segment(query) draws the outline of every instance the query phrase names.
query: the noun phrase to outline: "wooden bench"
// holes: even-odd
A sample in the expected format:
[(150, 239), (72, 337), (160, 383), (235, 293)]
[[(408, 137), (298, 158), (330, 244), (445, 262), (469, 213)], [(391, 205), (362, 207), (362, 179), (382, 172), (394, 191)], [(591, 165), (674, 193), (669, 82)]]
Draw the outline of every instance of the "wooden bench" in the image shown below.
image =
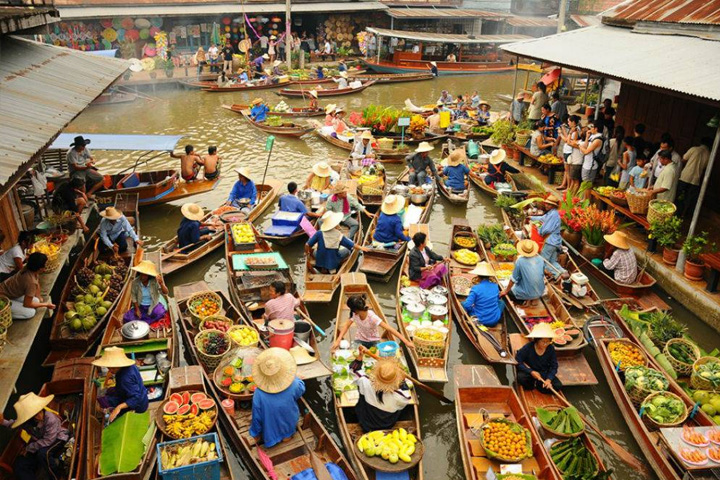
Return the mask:
[(702, 254), (700, 258), (710, 269), (710, 275), (707, 283), (706, 290), (709, 292), (713, 293), (717, 291), (718, 283), (720, 280), (720, 253), (713, 253), (711, 254)]
[(555, 164), (550, 164), (539, 162), (538, 156), (532, 154), (528, 148), (519, 144), (515, 143), (514, 146), (521, 154), (520, 161), (521, 166), (522, 164), (523, 155), (525, 157), (531, 158), (535, 163), (540, 165), (540, 170), (547, 169), (546, 173), (548, 177), (548, 185), (554, 185), (553, 176), (555, 171), (561, 171), (565, 168), (563, 163)]
[(606, 197), (593, 190), (590, 193), (591, 197), (597, 202), (598, 201), (614, 209), (623, 215), (639, 224), (647, 230), (650, 226), (646, 216), (633, 213), (629, 210), (629, 208), (618, 205), (613, 202)]

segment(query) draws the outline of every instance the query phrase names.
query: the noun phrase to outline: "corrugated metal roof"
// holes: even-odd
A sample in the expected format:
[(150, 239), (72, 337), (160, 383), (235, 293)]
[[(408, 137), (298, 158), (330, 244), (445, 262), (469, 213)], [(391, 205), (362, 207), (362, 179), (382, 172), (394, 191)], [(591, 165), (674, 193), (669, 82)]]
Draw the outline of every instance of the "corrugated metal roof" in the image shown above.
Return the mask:
[(129, 64), (125, 61), (100, 57), (73, 50), (35, 42), (17, 37), (1, 37), (0, 45), (0, 185), (5, 184), (11, 176), (51, 142), (57, 134), (126, 70)]
[(641, 21), (692, 24), (705, 24), (720, 25), (720, 1), (716, 0), (637, 0), (628, 4), (620, 5), (603, 18), (605, 23), (626, 25)]
[(720, 42), (707, 41), (692, 37), (673, 35), (654, 35), (633, 33), (631, 29), (601, 25), (502, 46), (502, 49), (520, 56), (546, 61), (557, 65), (566, 66), (624, 80), (720, 102), (720, 82), (718, 78), (718, 66), (720, 62)]
[(467, 35), (415, 32), (368, 27), (367, 26), (366, 30), (377, 35), (389, 37), (394, 37), (421, 42), (444, 43), (471, 44), (508, 43), (533, 38), (526, 35), (481, 35), (471, 38)]
[(68, 149), (73, 142), (76, 136), (81, 136), (90, 141), (89, 146), (92, 150), (133, 151), (173, 151), (178, 143), (183, 137), (183, 135), (156, 135), (134, 134), (105, 134), (83, 133), (63, 133), (58, 136), (48, 149)]
[(571, 15), (571, 20), (575, 23), (580, 27), (584, 27), (600, 25), (601, 21), (601, 17), (594, 15)]
[(501, 19), (509, 16), (483, 10), (467, 9), (441, 8), (391, 8), (385, 12), (390, 16), (395, 18), (404, 19), (464, 18), (490, 18)]
[(557, 27), (557, 19), (552, 19), (545, 17), (514, 16), (506, 19), (506, 21), (509, 25), (517, 27)]

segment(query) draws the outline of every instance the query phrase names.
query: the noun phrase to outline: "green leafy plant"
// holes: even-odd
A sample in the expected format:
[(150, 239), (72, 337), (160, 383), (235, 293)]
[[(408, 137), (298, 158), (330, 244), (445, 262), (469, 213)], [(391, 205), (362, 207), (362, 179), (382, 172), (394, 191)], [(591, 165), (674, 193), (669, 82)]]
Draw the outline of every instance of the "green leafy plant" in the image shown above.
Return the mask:
[(680, 338), (686, 333), (686, 327), (674, 319), (672, 315), (663, 311), (658, 311), (650, 314), (649, 318), (650, 328), (654, 338), (659, 343), (663, 345), (673, 338)]
[(516, 126), (509, 120), (498, 120), (493, 124), (494, 130), (491, 136), (491, 140), (497, 145), (509, 145), (513, 143), (515, 139)]
[(353, 54), (353, 48), (351, 47), (345, 47), (341, 46), (337, 48), (337, 54), (342, 57), (346, 57)]
[(480, 240), (486, 245), (494, 246), (508, 241), (507, 235), (502, 224), (483, 224), (478, 226), (477, 233)]
[(682, 219), (676, 216), (672, 216), (662, 220), (652, 222), (650, 228), (650, 238), (655, 239), (660, 246), (665, 247), (672, 247), (676, 245), (679, 240), (681, 235)]
[(513, 197), (508, 195), (499, 195), (495, 200), (495, 206), (499, 207), (508, 212), (512, 210), (512, 206), (516, 204), (517, 200)]
[(682, 246), (682, 249), (686, 256), (686, 259), (694, 263), (700, 263), (700, 256), (707, 251), (709, 247), (708, 232), (704, 231), (697, 235), (688, 236)]
[(102, 431), (102, 442), (100, 458), (100, 472), (103, 477), (115, 473), (124, 473), (131, 472), (137, 468), (141, 461), (147, 447), (145, 439), (149, 430), (154, 430), (154, 426), (150, 421), (149, 411), (141, 414), (130, 412), (123, 414)]
[(514, 245), (510, 243), (502, 243), (495, 245), (492, 249), (492, 253), (499, 257), (507, 258), (511, 258), (517, 255), (517, 251)]

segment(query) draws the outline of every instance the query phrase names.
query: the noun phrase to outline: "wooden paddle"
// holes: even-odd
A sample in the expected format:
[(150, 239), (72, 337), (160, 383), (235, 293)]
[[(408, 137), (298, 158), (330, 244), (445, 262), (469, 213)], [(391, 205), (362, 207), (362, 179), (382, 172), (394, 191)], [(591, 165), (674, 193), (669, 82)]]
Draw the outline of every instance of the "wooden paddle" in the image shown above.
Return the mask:
[(166, 256), (162, 258), (162, 261), (165, 261), (175, 256), (192, 247), (201, 245), (208, 242), (202, 241), (196, 243), (188, 245), (179, 249), (174, 251)]
[[(610, 447), (621, 460), (631, 467), (641, 472), (644, 477), (649, 477), (650, 473), (643, 462), (630, 453), (616, 442), (608, 437), (583, 414), (578, 409), (578, 414), (585, 424), (598, 434)], [(567, 407), (571, 407), (572, 405), (551, 386), (548, 389)]]
[[(424, 390), (441, 401), (448, 404), (453, 404), (454, 401), (446, 397), (439, 391), (425, 384), (414, 378), (408, 374), (404, 373), (404, 377), (420, 388)], [(370, 352), (366, 347), (360, 346), (359, 349), (361, 353), (366, 354), (372, 358), (378, 360), (382, 358)]]
[(297, 429), (300, 436), (310, 456), (311, 465), (314, 473), (318, 480), (333, 480), (330, 474), (322, 460), (319, 457), (315, 451), (311, 449), (303, 435), (301, 427), (297, 424)]

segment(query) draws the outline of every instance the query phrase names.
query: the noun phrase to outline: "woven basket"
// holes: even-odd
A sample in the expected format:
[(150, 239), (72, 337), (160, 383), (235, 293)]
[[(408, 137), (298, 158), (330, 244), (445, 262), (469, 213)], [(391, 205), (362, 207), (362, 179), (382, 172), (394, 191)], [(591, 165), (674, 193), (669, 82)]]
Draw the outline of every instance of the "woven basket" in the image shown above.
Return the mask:
[[(654, 199), (649, 202), (648, 206), (647, 217), (648, 222), (651, 223), (658, 221), (663, 221), (671, 217), (675, 214), (677, 207), (671, 202), (663, 200)], [(672, 206), (672, 211), (668, 212), (661, 213), (653, 207), (661, 204), (668, 204)]]
[(626, 197), (621, 198), (613, 195), (608, 195), (607, 198), (613, 203), (619, 206), (626, 207), (628, 206), (628, 201)]
[[(223, 358), (231, 349), (231, 343), (227, 334), (218, 330), (211, 329), (200, 332), (194, 337), (194, 342), (199, 361), (208, 371), (212, 371), (216, 368)], [(210, 355), (202, 351), (200, 347), (200, 343), (203, 338), (213, 332), (226, 337), (228, 340), (229, 345), (227, 349), (224, 353), (217, 355)]]
[[(471, 232), (458, 232), (453, 238), (453, 243), (457, 248), (461, 248), (474, 249), (477, 245), (477, 241), (474, 236)], [(467, 246), (463, 246), (457, 243), (457, 238), (466, 238), (472, 240), (474, 243), (474, 245), (469, 247)]]
[(0, 301), (1, 299), (6, 306), (0, 310), (0, 327), (8, 329), (12, 323), (11, 305), (10, 300), (6, 297), (0, 295)]
[(681, 338), (674, 338), (667, 342), (663, 352), (672, 366), (679, 376), (688, 376), (692, 374), (692, 364), (688, 364), (674, 358), (671, 354), (669, 348), (672, 344), (684, 345), (690, 348), (694, 356), (695, 361), (700, 358), (701, 354), (699, 347), (693, 343)]
[[(633, 404), (638, 407), (644, 402), (648, 395), (659, 392), (660, 391), (643, 388), (636, 385), (632, 385), (629, 389), (626, 386), (626, 390)], [(647, 369), (656, 371), (658, 371), (652, 368), (646, 367)], [(627, 369), (636, 368), (640, 368), (638, 367), (630, 367)]]
[[(60, 248), (56, 252), (50, 255), (46, 254), (47, 260), (46, 264), (41, 271), (41, 273), (50, 273), (54, 271), (61, 266), (60, 258)], [(36, 251), (35, 247), (48, 246), (49, 244), (45, 238), (34, 243), (32, 247), (28, 250), (28, 255)]]
[(221, 310), (223, 306), (223, 302), (222, 297), (216, 293), (212, 291), (205, 291), (203, 292), (199, 292), (191, 296), (187, 301), (187, 308), (191, 316), (193, 325), (195, 328), (199, 327), (201, 320), (207, 316), (207, 315), (202, 316), (196, 312), (193, 306), (194, 303), (199, 300), (208, 299), (214, 300), (219, 306), (220, 310)]
[(416, 331), (413, 337), (413, 343), (418, 357), (423, 358), (443, 358), (445, 349), (445, 339), (436, 341), (430, 340), (425, 340), (418, 337), (419, 332), (437, 333), (437, 330), (425, 328), (421, 328)]
[(720, 386), (714, 386), (712, 382), (700, 376), (697, 372), (698, 366), (710, 363), (720, 363), (720, 359), (715, 357), (705, 356), (696, 360), (692, 367), (691, 381), (691, 385), (694, 389), (701, 390), (716, 391), (720, 390)]
[(653, 195), (643, 194), (639, 194), (628, 191), (626, 193), (626, 198), (628, 203), (628, 207), (631, 213), (642, 215), (646, 214), (648, 211), (648, 207), (649, 203), (652, 199)]
[(485, 422), (480, 429), (482, 433), (486, 426), (493, 422), (515, 425), (523, 429), (526, 439), (526, 445), (525, 454), (518, 457), (514, 457), (512, 458), (503, 456), (491, 451), (486, 448), (485, 443), (484, 432), (482, 435), (478, 435), (481, 445), (485, 451), (487, 458), (494, 459), (508, 463), (518, 463), (524, 459), (532, 455), (531, 440), (530, 432), (519, 424), (505, 419), (492, 419)]
[(211, 321), (220, 321), (224, 323), (228, 324), (228, 329), (234, 325), (233, 321), (229, 318), (218, 314), (214, 314), (216, 315), (211, 315), (206, 317), (200, 321), (199, 326), (199, 331), (203, 331), (211, 329), (205, 327), (206, 322)]
[[(647, 367), (648, 363), (648, 359), (645, 353), (642, 348), (630, 341), (626, 339), (613, 339), (608, 345), (608, 354), (610, 354), (610, 344), (618, 343), (622, 343), (630, 345), (632, 347), (640, 353), (644, 360), (642, 366)], [(624, 365), (621, 363), (619, 371), (624, 372), (626, 368), (628, 368), (631, 366)], [(611, 355), (611, 361), (615, 362)]]
[(655, 421), (646, 414), (642, 414), (643, 421), (649, 430), (656, 430), (662, 428), (667, 428), (678, 427), (684, 423), (687, 418), (688, 414), (687, 406), (683, 400), (677, 395), (673, 393), (665, 391), (666, 392), (656, 392), (649, 395), (642, 404), (650, 402), (656, 395), (661, 395), (673, 397), (682, 402), (684, 408), (684, 412), (678, 418), (675, 422), (662, 424)]
[[(581, 431), (571, 434), (558, 432), (554, 430), (540, 421), (541, 427), (552, 435), (559, 438), (572, 438), (577, 437), (581, 435), (585, 432), (584, 423), (583, 424), (583, 428)], [(556, 412), (564, 409), (565, 407), (558, 405), (547, 405), (542, 408), (548, 411)]]
[(8, 329), (5, 327), (0, 327), (0, 351), (1, 353), (4, 348), (4, 347), (7, 342)]
[(230, 339), (232, 345), (243, 348), (253, 348), (258, 346), (259, 342), (259, 332), (258, 335), (258, 340), (252, 344), (246, 345), (241, 345), (234, 340), (230, 333), (233, 331), (246, 329), (249, 330), (257, 331), (251, 327), (246, 325), (234, 325), (227, 332)]

